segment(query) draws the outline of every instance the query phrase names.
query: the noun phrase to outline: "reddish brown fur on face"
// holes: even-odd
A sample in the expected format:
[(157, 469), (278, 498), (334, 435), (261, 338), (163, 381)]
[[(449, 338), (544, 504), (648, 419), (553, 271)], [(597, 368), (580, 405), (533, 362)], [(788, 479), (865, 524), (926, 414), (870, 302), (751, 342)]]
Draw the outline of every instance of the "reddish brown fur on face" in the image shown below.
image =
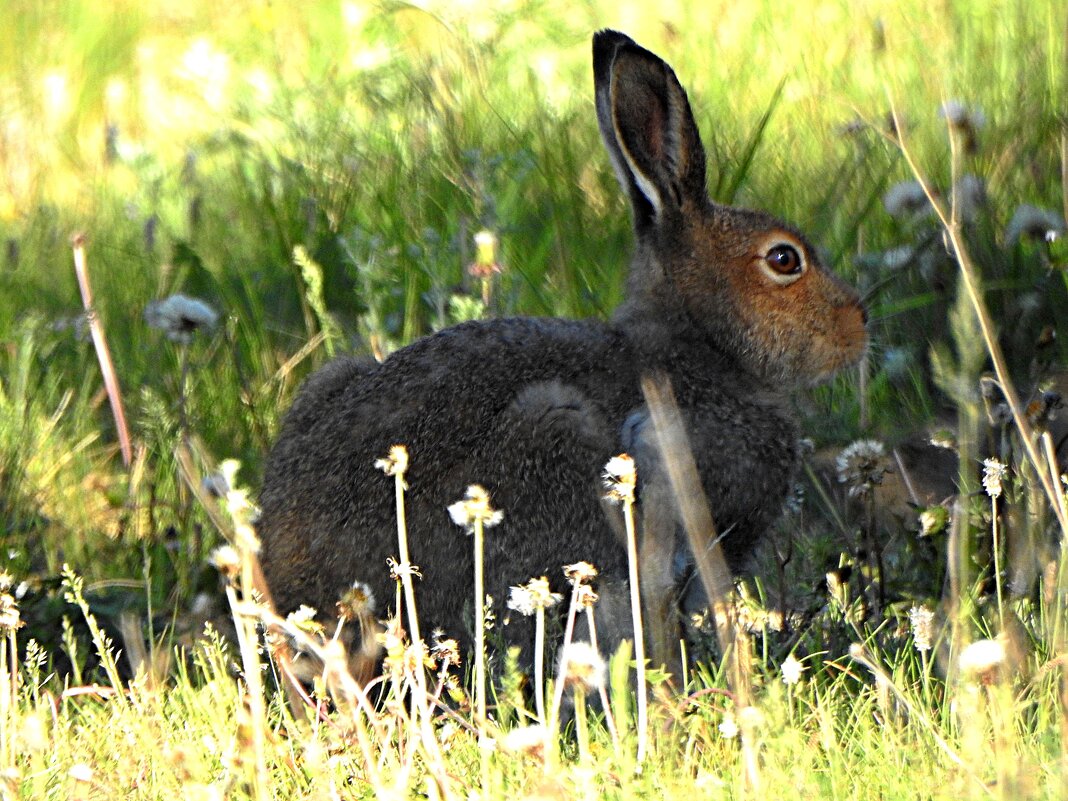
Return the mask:
[[(694, 322), (707, 330), (743, 363), (756, 366), (764, 378), (795, 384), (815, 384), (859, 360), (867, 348), (865, 313), (856, 291), (823, 268), (813, 249), (804, 238), (764, 213), (714, 206), (692, 217), (686, 233), (691, 248), (669, 272), (681, 296), (685, 297)], [(804, 259), (806, 269), (794, 280), (775, 281), (762, 263), (771, 243), (792, 245)]]

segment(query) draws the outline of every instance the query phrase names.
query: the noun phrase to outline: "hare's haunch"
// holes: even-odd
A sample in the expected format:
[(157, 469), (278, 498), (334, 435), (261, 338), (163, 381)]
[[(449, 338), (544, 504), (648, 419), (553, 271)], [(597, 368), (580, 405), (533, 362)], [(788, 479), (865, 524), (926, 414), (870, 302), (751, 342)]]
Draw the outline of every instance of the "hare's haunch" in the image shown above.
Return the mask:
[[(408, 446), (407, 518), (411, 557), (424, 576), (417, 586), (422, 632), (441, 627), (452, 637), (470, 628), (473, 583), (471, 544), (445, 511), (472, 484), (482, 484), (505, 517), (486, 537), (486, 585), (502, 618), (509, 587), (545, 574), (559, 591), (567, 590), (561, 566), (585, 559), (599, 568), (606, 648), (631, 630), (623, 594), (627, 570), (617, 521), (603, 503), (602, 467), (624, 450), (637, 459), (640, 536), (671, 556), (646, 572), (666, 578), (641, 586), (652, 628), (674, 626), (671, 599), (692, 562), (658, 462), (639, 382), (646, 373), (666, 376), (674, 391), (700, 476), (731, 568), (741, 567), (758, 537), (773, 523), (795, 475), (797, 432), (786, 394), (794, 387), (818, 382), (857, 362), (867, 347), (865, 313), (855, 292), (823, 268), (814, 250), (798, 232), (766, 214), (714, 204), (707, 195), (705, 152), (685, 93), (669, 65), (619, 32), (605, 30), (592, 39), (597, 120), (615, 172), (631, 203), (637, 240), (626, 299), (609, 322), (553, 319), (500, 319), (459, 325), (416, 342), (380, 364), (341, 358), (310, 378), (290, 412), (266, 467), (259, 524), (264, 572), (281, 613), (307, 603), (329, 617), (342, 593), (356, 581), (369, 583), (384, 618), (395, 591), (385, 563), (397, 554), (393, 483), (373, 464), (397, 443)], [(530, 641), (512, 625), (503, 634), (512, 642)]]

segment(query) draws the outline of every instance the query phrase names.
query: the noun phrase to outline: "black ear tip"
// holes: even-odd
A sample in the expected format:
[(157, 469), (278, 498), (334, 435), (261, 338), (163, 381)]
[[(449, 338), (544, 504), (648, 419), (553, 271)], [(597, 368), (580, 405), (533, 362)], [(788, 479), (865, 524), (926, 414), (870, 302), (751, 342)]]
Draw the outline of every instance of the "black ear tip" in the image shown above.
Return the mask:
[(606, 63), (610, 63), (616, 51), (621, 45), (628, 44), (635, 45), (634, 41), (629, 37), (618, 31), (610, 29), (602, 29), (593, 34), (593, 57), (595, 65)]

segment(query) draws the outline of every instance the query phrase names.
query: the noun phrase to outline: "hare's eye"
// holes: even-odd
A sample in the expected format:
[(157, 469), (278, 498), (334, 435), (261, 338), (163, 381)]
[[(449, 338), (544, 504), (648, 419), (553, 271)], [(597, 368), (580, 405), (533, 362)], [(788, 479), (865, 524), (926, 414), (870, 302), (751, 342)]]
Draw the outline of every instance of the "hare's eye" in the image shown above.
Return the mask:
[(789, 276), (801, 274), (803, 268), (803, 262), (801, 256), (795, 248), (786, 244), (780, 244), (771, 248), (764, 258), (769, 267), (780, 275)]

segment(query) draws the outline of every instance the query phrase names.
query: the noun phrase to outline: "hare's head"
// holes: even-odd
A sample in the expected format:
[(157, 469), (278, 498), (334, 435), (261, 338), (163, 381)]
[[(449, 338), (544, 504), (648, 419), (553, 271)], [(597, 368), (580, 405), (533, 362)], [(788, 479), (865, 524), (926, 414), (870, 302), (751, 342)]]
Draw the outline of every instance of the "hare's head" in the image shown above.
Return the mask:
[(601, 132), (618, 178), (631, 200), (639, 249), (632, 276), (630, 303), (640, 305), (644, 312), (675, 318), (675, 324), (706, 337), (731, 354), (743, 367), (769, 380), (794, 384), (815, 383), (858, 361), (867, 347), (866, 314), (855, 291), (824, 269), (811, 245), (796, 231), (766, 214), (714, 204), (707, 195), (705, 154), (687, 96), (669, 65), (619, 32), (605, 30), (594, 35), (593, 54), (597, 112)]

